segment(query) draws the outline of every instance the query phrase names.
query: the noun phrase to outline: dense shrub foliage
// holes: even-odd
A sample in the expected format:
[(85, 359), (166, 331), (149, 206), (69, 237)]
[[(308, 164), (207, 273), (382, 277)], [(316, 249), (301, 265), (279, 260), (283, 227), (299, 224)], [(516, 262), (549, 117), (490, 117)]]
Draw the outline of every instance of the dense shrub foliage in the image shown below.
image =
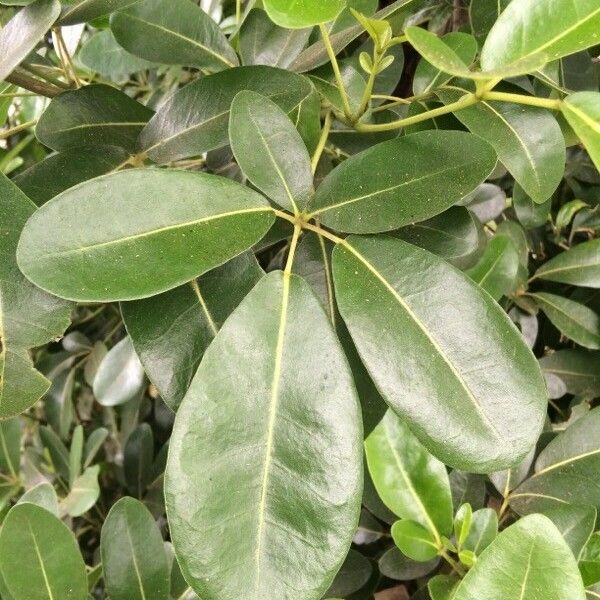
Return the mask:
[(199, 0), (0, 0), (0, 450), (0, 597), (4, 600), (323, 600), (590, 600), (600, 597), (600, 325), (600, 0)]

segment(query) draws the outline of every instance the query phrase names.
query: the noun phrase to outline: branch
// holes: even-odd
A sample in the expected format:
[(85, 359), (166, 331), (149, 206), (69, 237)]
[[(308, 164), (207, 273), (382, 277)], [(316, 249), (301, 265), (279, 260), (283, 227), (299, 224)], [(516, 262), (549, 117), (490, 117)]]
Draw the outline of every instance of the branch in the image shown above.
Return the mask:
[(32, 77), (18, 69), (4, 78), (6, 82), (13, 84), (42, 96), (52, 98), (61, 93), (63, 90), (51, 84)]

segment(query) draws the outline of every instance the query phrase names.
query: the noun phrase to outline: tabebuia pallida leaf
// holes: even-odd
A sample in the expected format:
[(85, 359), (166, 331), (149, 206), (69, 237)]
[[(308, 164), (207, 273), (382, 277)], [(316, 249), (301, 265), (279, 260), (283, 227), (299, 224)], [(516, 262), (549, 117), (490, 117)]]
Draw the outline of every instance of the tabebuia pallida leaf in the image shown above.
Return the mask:
[[(21, 237), (17, 253), (19, 265), (24, 274), (41, 288), (66, 298), (81, 301), (106, 301), (139, 299), (172, 289), (227, 261), (248, 248), (265, 234), (274, 219), (270, 206), (260, 195), (229, 180), (211, 175), (173, 170), (130, 170), (96, 178), (64, 192), (40, 208), (28, 222)], [(121, 217), (117, 223), (113, 218), (117, 213)], [(65, 223), (63, 215), (68, 215), (68, 228)], [(82, 228), (88, 232), (82, 241)], [(60, 238), (53, 234), (61, 230)]]
[[(243, 596), (318, 599), (328, 587), (347, 554), (360, 511), (362, 473), (360, 408), (348, 364), (324, 311), (306, 283), (297, 275), (275, 271), (265, 276), (226, 321), (205, 354), (191, 386), (177, 412), (167, 465), (165, 489), (172, 539), (184, 575), (200, 597), (231, 598)], [(227, 493), (228, 482), (235, 482), (236, 494)], [(238, 565), (234, 571), (229, 568), (232, 560)], [(299, 556), (304, 566), (298, 570)]]

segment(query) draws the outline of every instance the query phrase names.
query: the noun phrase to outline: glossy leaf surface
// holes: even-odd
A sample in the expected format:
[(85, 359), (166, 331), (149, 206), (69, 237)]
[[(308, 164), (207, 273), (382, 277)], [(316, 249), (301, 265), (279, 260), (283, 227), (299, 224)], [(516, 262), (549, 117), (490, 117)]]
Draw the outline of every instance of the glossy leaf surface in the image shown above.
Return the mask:
[(477, 137), (458, 131), (425, 131), (378, 144), (346, 160), (330, 173), (320, 185), (309, 208), (314, 216), (318, 216), (323, 224), (341, 231), (357, 233), (368, 233), (392, 230), (407, 224), (427, 219), (445, 210), (480, 184), (493, 169), (496, 158), (491, 148)]
[(329, 0), (325, 3), (320, 0), (303, 0), (299, 2), (291, 2), (288, 0), (264, 0), (264, 6), (271, 20), (281, 27), (294, 28), (304, 28), (333, 20), (343, 9), (346, 3), (346, 0)]
[(537, 270), (534, 277), (567, 284), (595, 288), (600, 287), (600, 239), (595, 239), (578, 245), (566, 252), (561, 253), (552, 259), (548, 261)]
[(108, 592), (112, 600), (169, 600), (169, 568), (161, 534), (151, 514), (141, 502), (129, 497), (124, 497), (113, 506), (104, 523), (101, 534), (101, 547), (103, 574)]
[(431, 561), (438, 553), (435, 539), (431, 531), (419, 523), (411, 520), (404, 519), (394, 523), (391, 529), (391, 534), (395, 543), (402, 552), (408, 557), (421, 562)]
[[(204, 356), (195, 379), (177, 413), (166, 473), (166, 499), (173, 542), (183, 573), (201, 597), (231, 599), (250, 595), (319, 599), (344, 560), (358, 520), (362, 482), (361, 432), (359, 407), (348, 366), (325, 314), (305, 282), (297, 276), (273, 272), (262, 279), (226, 322)], [(227, 566), (234, 559), (238, 567), (233, 571)], [(306, 328), (306, 319), (311, 318), (312, 327)], [(237, 519), (226, 518), (235, 512)]]
[(527, 453), (539, 435), (546, 404), (544, 383), (535, 360), (505, 313), (472, 282), (434, 255), (393, 238), (365, 238), (351, 237), (334, 251), (334, 278), (339, 309), (352, 335), (362, 359), (386, 401), (407, 423), (428, 449), (447, 464), (474, 472), (488, 472), (512, 465)]
[(478, 600), (482, 598), (489, 600), (563, 600), (567, 598), (575, 600), (585, 600), (585, 594), (575, 560), (569, 548), (556, 528), (549, 519), (541, 515), (532, 515), (522, 519), (502, 532), (482, 554), (475, 565), (458, 585), (453, 596), (453, 600)]
[[(201, 173), (141, 169), (126, 171), (97, 178), (68, 190), (44, 205), (29, 221), (22, 235), (18, 250), (18, 260), (21, 270), (38, 285), (63, 296), (78, 300), (107, 301), (143, 298), (176, 287), (227, 261), (252, 245), (264, 235), (274, 220), (270, 207), (260, 195), (227, 179)], [(64, 231), (60, 239), (53, 235), (55, 227)], [(67, 229), (62, 225), (65, 212), (69, 215)], [(83, 230), (87, 232), (84, 243), (79, 232)], [(119, 214), (121, 218), (115, 222), (113, 214)]]
[(584, 145), (597, 168), (600, 169), (600, 93), (596, 92), (580, 92), (575, 94), (568, 96), (561, 105), (561, 111)]

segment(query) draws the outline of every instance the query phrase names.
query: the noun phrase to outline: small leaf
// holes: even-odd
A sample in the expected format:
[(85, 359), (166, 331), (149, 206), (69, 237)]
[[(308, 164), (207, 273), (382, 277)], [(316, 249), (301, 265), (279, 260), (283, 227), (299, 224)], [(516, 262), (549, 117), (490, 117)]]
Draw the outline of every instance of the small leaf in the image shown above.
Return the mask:
[(4, 521), (0, 536), (0, 569), (5, 586), (13, 600), (29, 600), (33, 598), (48, 599), (80, 600), (87, 597), (87, 583), (85, 565), (81, 556), (75, 537), (65, 524), (45, 509), (30, 503), (22, 503), (13, 507)]
[(488, 508), (483, 508), (473, 512), (470, 530), (463, 544), (464, 549), (469, 550), (478, 556), (495, 539), (498, 533), (498, 517), (495, 510)]
[(50, 28), (56, 20), (60, 12), (60, 3), (56, 0), (37, 0), (19, 11), (8, 23), (4, 24), (0, 32), (0, 80), (4, 80), (35, 47), (40, 39)]
[(166, 64), (190, 66), (218, 71), (236, 66), (238, 62), (236, 54), (217, 24), (199, 7), (189, 0), (171, 0), (166, 4), (161, 0), (146, 0), (134, 3), (127, 9), (116, 12), (111, 16), (110, 27), (118, 43), (130, 53), (151, 62)]
[(264, 0), (263, 3), (266, 11), (272, 21), (280, 26), (292, 29), (309, 27), (333, 20), (343, 9), (346, 3), (346, 0), (328, 0), (326, 3), (319, 0), (304, 0), (300, 3), (289, 2), (288, 0)]
[(459, 509), (456, 514), (454, 521), (454, 529), (456, 542), (459, 548), (463, 546), (470, 532), (473, 517), (473, 513), (471, 505), (465, 502)]
[(100, 490), (98, 482), (99, 466), (95, 465), (86, 469), (82, 475), (75, 480), (67, 496), (60, 502), (60, 510), (72, 517), (77, 517), (82, 515), (92, 508), (98, 499), (100, 494)]
[(433, 559), (438, 553), (438, 547), (435, 539), (431, 531), (419, 523), (414, 521), (404, 519), (394, 523), (392, 527), (391, 532), (394, 542), (401, 551), (408, 557), (421, 562), (425, 562)]
[(392, 579), (403, 581), (407, 581), (423, 577), (435, 569), (439, 563), (439, 557), (427, 562), (420, 562), (410, 559), (403, 554), (398, 547), (393, 546), (383, 553), (378, 562), (378, 566), (381, 574)]
[(284, 209), (295, 212), (304, 209), (313, 193), (313, 180), (310, 157), (302, 138), (285, 112), (269, 99), (251, 91), (242, 91), (236, 95), (231, 106), (229, 129), (229, 134), (232, 151), (242, 171), (253, 184), (268, 197)]
[(568, 96), (561, 104), (561, 111), (573, 129), (578, 135), (588, 152), (596, 167), (600, 170), (600, 93), (596, 92), (581, 92)]
[[(344, 161), (328, 175), (318, 188), (315, 196), (309, 207), (313, 216), (318, 216), (323, 224), (341, 231), (359, 233), (389, 231), (416, 221), (422, 221), (442, 212), (474, 189), (489, 175), (496, 161), (495, 155), (489, 146), (478, 138), (467, 133), (455, 131), (424, 131), (378, 144)], [(371, 168), (374, 163), (378, 169)]]
[(169, 566), (161, 534), (151, 514), (142, 503), (129, 497), (124, 497), (113, 505), (103, 525), (101, 533), (101, 549), (103, 572), (107, 592), (112, 600), (169, 600)]
[(154, 439), (151, 427), (148, 423), (141, 423), (129, 436), (125, 445), (124, 452), (123, 467), (126, 485), (130, 492), (140, 499), (142, 498), (147, 487), (152, 482), (153, 476), (154, 444)]
[(94, 380), (93, 389), (96, 400), (104, 406), (115, 406), (123, 404), (135, 397), (142, 390), (144, 382), (144, 370), (131, 343), (131, 339), (127, 336), (120, 341), (106, 354), (99, 367)]
[(108, 428), (100, 427), (92, 431), (85, 443), (84, 450), (84, 458), (83, 467), (84, 471), (88, 466), (90, 466), (96, 455), (103, 445), (109, 434)]
[[(22, 234), (17, 252), (17, 260), (22, 271), (39, 286), (80, 301), (105, 301), (138, 299), (171, 289), (190, 280), (238, 255), (261, 238), (273, 222), (272, 210), (264, 198), (255, 192), (227, 179), (208, 174), (171, 170), (133, 169), (100, 177), (65, 191), (39, 209), (28, 222)], [(62, 232), (60, 237), (50, 234), (54, 229)], [(65, 210), (69, 216), (66, 222), (63, 216)], [(115, 214), (121, 215), (118, 221), (113, 218)], [(86, 231), (84, 246), (81, 237)]]

